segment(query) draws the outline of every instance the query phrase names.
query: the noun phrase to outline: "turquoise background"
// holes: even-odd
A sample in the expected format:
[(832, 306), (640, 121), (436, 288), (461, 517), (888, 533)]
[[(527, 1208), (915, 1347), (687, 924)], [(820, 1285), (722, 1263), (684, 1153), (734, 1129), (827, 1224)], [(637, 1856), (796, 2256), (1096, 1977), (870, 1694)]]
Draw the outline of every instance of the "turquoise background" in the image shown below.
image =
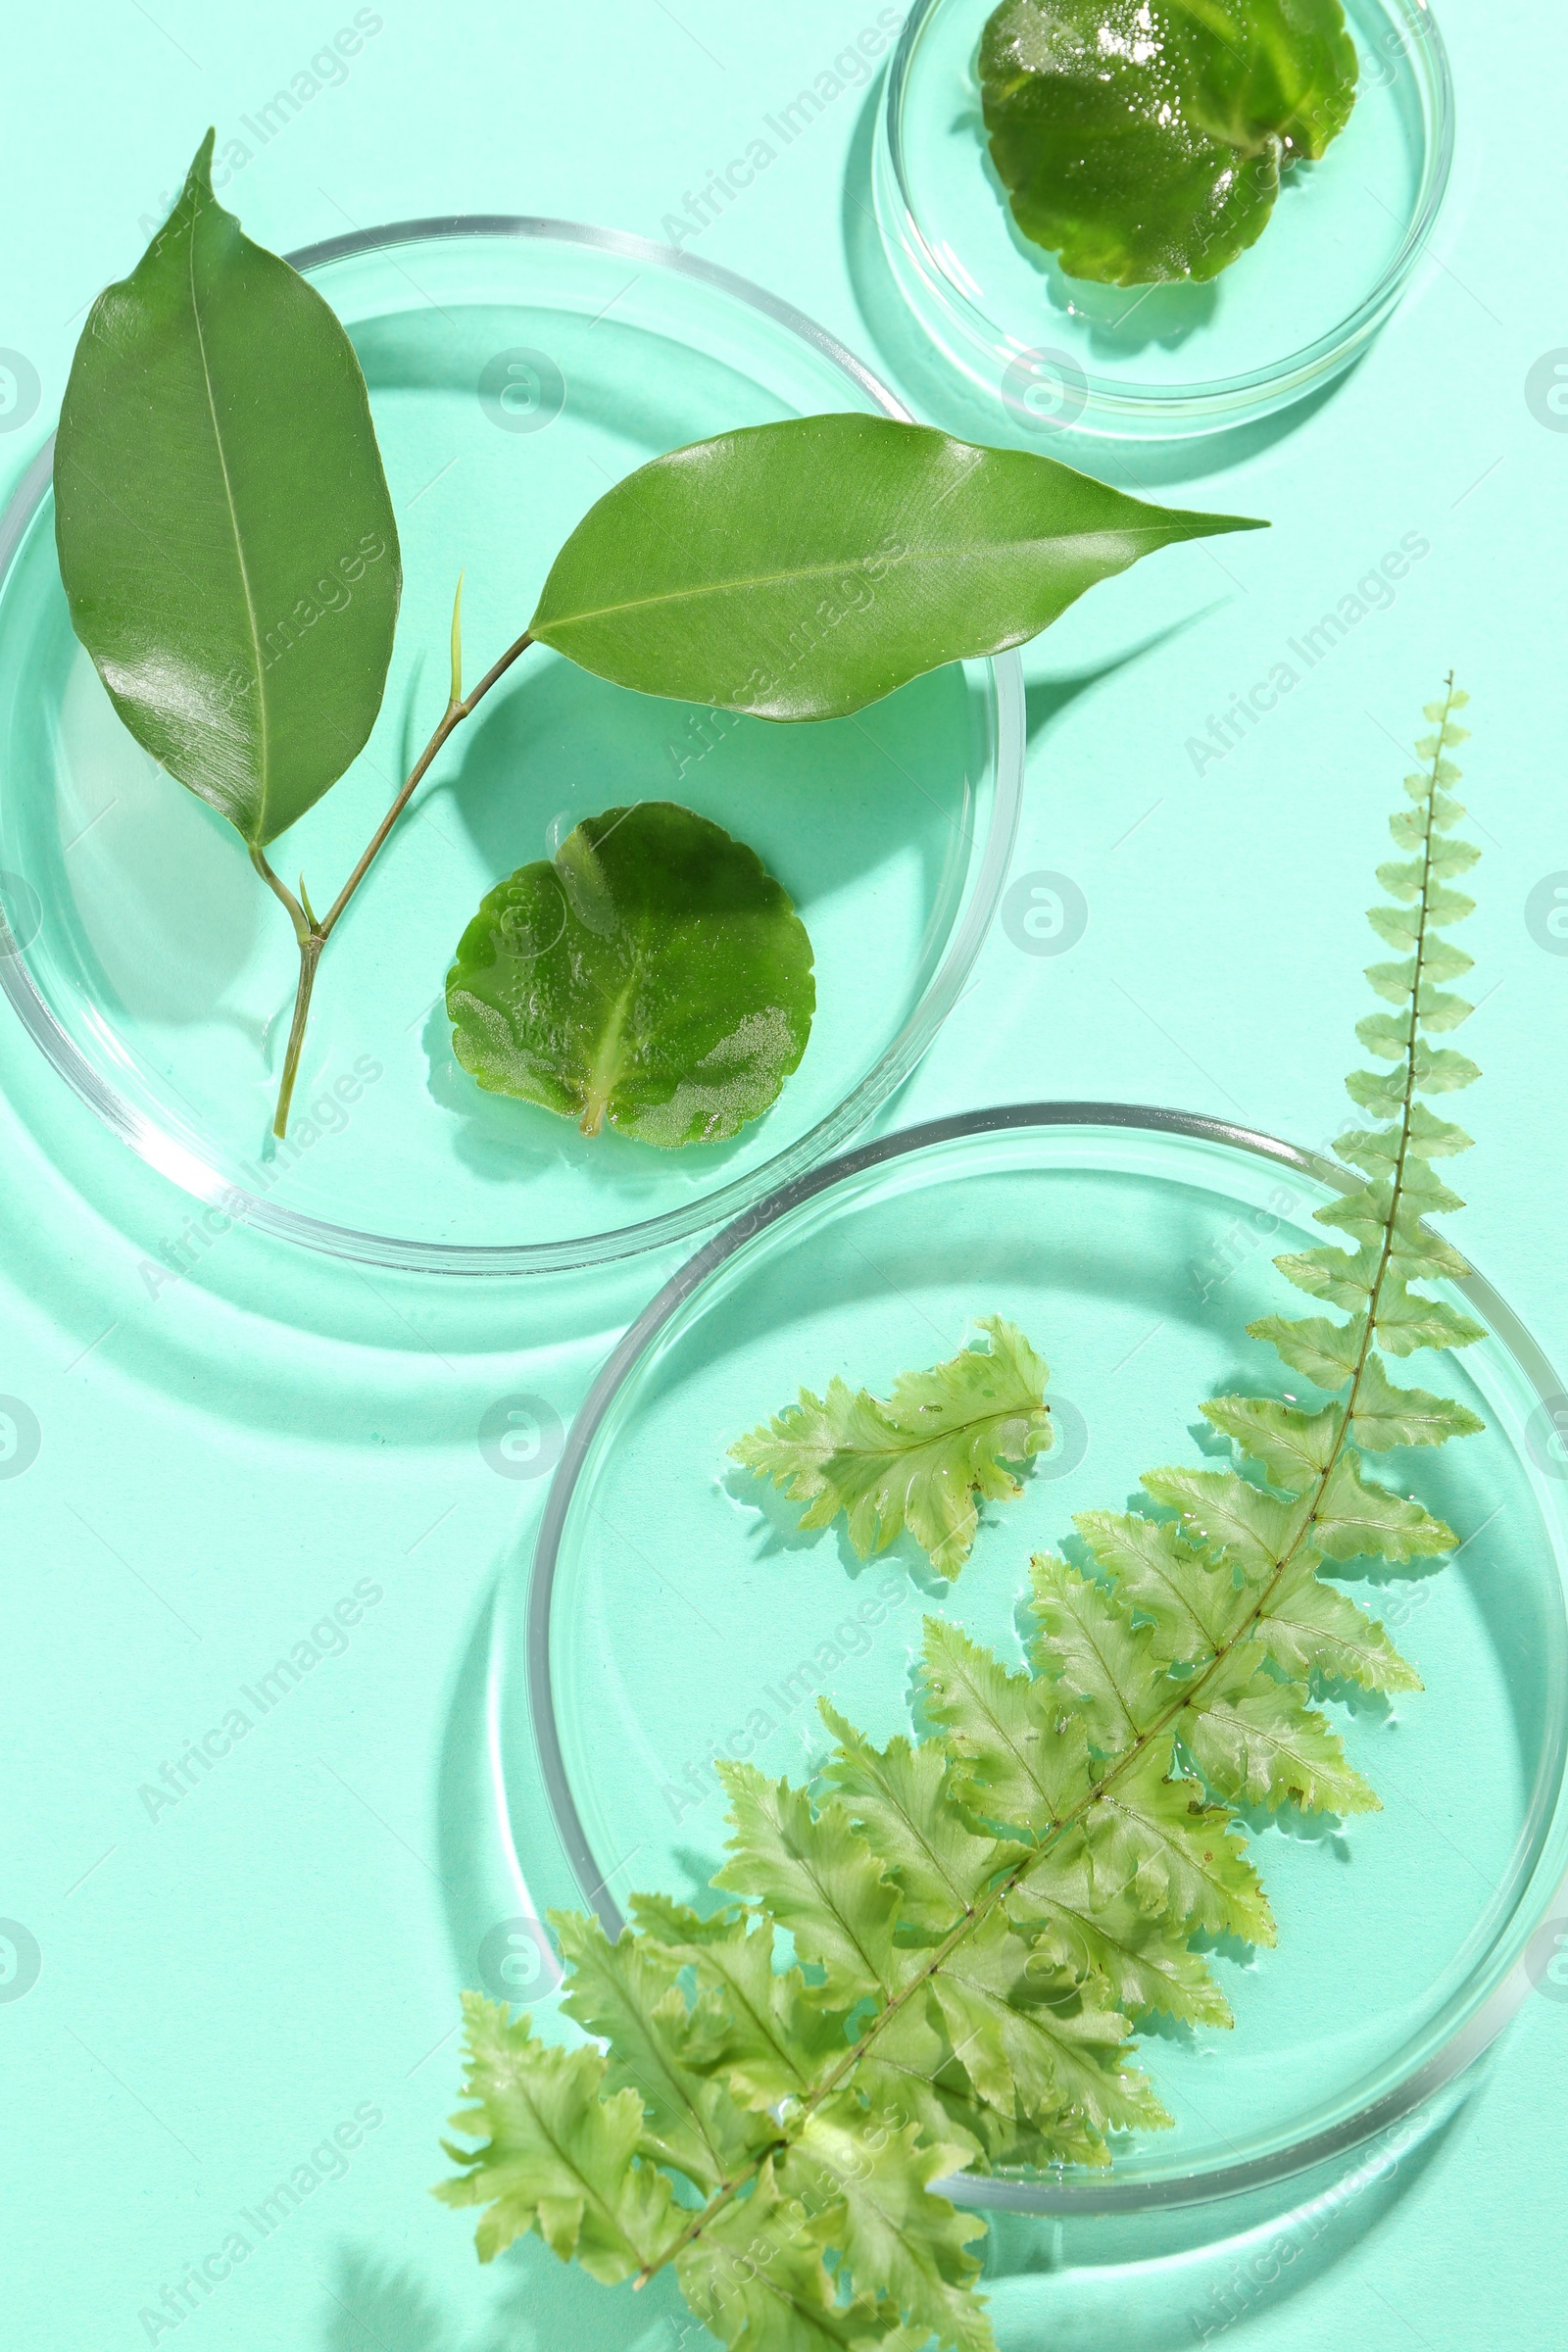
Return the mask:
[[(0, 1022), (0, 1390), (37, 1417), (38, 1458), (0, 1487), (5, 1588), (3, 1913), (37, 1938), (42, 1972), (24, 1997), (0, 2001), (7, 2336), (19, 2343), (98, 2352), (150, 2340), (139, 2314), (316, 2150), (320, 2185), (163, 2341), (231, 2352), (610, 2352), (677, 2342), (677, 2299), (593, 2289), (532, 2243), (482, 2274), (465, 2225), (423, 2195), (456, 2083), (455, 2004), (486, 1930), (516, 1909), (485, 1824), (477, 1727), (490, 1592), (528, 1547), (543, 1487), (494, 1476), (474, 1436), (493, 1401), (526, 1391), (568, 1417), (612, 1337), (665, 1269), (566, 1286), (448, 1285), (336, 1268), (235, 1232), (154, 1297), (141, 1270), (184, 1226), (186, 1202), (96, 1127), (7, 1015)], [(1469, 944), (1480, 961), (1466, 1248), (1568, 1365), (1561, 1244), (1565, 960), (1542, 950), (1524, 923), (1532, 886), (1568, 865), (1560, 563), (1567, 441), (1526, 406), (1529, 369), (1568, 340), (1556, 172), (1568, 34), (1540, 0), (1497, 15), (1462, 0), (1444, 13), (1461, 105), (1457, 172), (1430, 258), (1365, 363), (1286, 432), (1212, 453), (1166, 495), (1272, 516), (1274, 531), (1173, 552), (1094, 595), (1026, 654), (1034, 743), (1016, 872), (1065, 871), (1088, 898), (1088, 932), (1064, 956), (1027, 956), (997, 927), (969, 994), (889, 1120), (1034, 1094), (1180, 1102), (1315, 1143), (1337, 1126), (1369, 937), (1359, 917), (1420, 708), (1451, 662), (1475, 696), (1466, 791), (1487, 855)], [(388, 5), (347, 70), (237, 173), (224, 198), (274, 248), (412, 214), (549, 212), (649, 234), (877, 16), (869, 0), (799, 0), (788, 10), (609, 0), (590, 10), (434, 7)], [(38, 372), (38, 412), (0, 442), (7, 490), (53, 419), (85, 305), (132, 262), (209, 121), (223, 141), (351, 21), (291, 0), (261, 10), (110, 1), (19, 12), (9, 27), (10, 124), (0, 163), (10, 223), (0, 339)], [(1237, 2351), (1560, 2349), (1568, 2007), (1534, 1997), (1457, 2121), (1376, 2189), (1340, 2204), (1304, 2258), (1231, 2292)], [(848, 92), (691, 246), (792, 298), (890, 371), (865, 178), (874, 92)], [(1000, 2299), (1002, 2341), (1149, 2352), (1200, 2340), (1227, 2273), (1157, 2261), (1154, 2233), (1090, 2276), (1047, 2278), (1048, 2237)], [(1196, 776), (1186, 742), (1409, 532), (1432, 552), (1241, 748)], [(154, 1821), (137, 1791), (365, 1578), (382, 1596), (244, 1742)]]

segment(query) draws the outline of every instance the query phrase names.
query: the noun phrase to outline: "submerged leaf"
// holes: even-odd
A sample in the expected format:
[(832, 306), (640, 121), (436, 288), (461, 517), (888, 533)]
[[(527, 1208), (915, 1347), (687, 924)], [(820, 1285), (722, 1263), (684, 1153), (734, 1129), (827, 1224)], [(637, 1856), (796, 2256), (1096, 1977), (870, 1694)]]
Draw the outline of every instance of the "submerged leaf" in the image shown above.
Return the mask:
[(260, 850), (297, 820), (346, 770), (367, 740), (381, 705), (402, 582), (398, 536), (359, 363), (346, 331), (318, 293), (285, 262), (250, 241), (213, 196), (209, 131), (172, 213), (128, 278), (108, 287), (94, 305), (72, 365), (55, 450), (56, 538), (73, 621), (128, 730), (154, 758)]
[(669, 803), (612, 809), (579, 824), (553, 858), (523, 867), (486, 896), (460, 943), (445, 994), (457, 1059), (482, 1086), (576, 1118), (586, 1134), (605, 1123), (641, 1141), (664, 1147), (724, 1140), (767, 1108), (804, 1053), (815, 1004), (810, 944), (787, 895), (752, 851), (707, 820)]
[(1153, 507), (1036, 453), (972, 446), (926, 426), (845, 413), (739, 429), (655, 459), (614, 486), (591, 509), (555, 559), (529, 632), (591, 671), (640, 691), (792, 721), (848, 715), (946, 662), (994, 654), (1035, 636), (1090, 587), (1167, 544), (1260, 525), (1249, 519)]
[(886, 1402), (834, 1378), (823, 1398), (803, 1388), (798, 1401), (731, 1446), (732, 1457), (810, 1506), (802, 1517), (803, 1528), (823, 1529), (843, 1513), (854, 1549), (862, 1560), (887, 1547), (906, 1528), (942, 1575), (956, 1576), (968, 1556), (978, 1525), (976, 1495), (992, 1501), (1015, 1497), (1022, 1488), (1003, 1464), (1025, 1461), (1051, 1446), (1053, 1432), (1044, 1394), (1049, 1369), (1017, 1327), (999, 1316), (976, 1318), (990, 1348), (970, 1348), (929, 1370), (900, 1375)]
[(1281, 169), (1298, 158), (1318, 159), (1349, 118), (1358, 69), (1339, 0), (1004, 0), (986, 25), (978, 67), (990, 152), (1022, 233), (1057, 255), (1067, 275), (1125, 285), (1215, 276), (1262, 234), (1279, 191)]

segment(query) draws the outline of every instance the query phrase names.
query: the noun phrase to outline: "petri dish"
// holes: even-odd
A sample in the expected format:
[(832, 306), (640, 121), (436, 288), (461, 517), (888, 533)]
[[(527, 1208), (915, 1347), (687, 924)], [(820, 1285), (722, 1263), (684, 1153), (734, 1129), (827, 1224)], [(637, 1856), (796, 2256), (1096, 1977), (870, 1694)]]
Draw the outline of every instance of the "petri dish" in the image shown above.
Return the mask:
[[(757, 1200), (846, 1140), (912, 1068), (959, 993), (1004, 881), (1020, 803), (1026, 739), (1018, 657), (943, 668), (849, 720), (783, 727), (626, 693), (534, 648), (450, 741), (338, 928), (323, 959), (288, 1141), (273, 1146), (269, 1123), (296, 977), (290, 928), (220, 818), (156, 768), (121, 725), (70, 624), (54, 548), (49, 450), (42, 452), (0, 524), (0, 986), (55, 1067), (120, 1137), (216, 1216), (358, 1261), (484, 1275), (573, 1269), (678, 1244)], [(348, 325), (365, 369), (402, 536), (405, 587), (392, 673), (377, 728), (350, 773), (270, 852), (276, 868), (329, 904), (445, 704), (451, 595), (462, 570), (467, 669), (475, 677), (523, 626), (557, 547), (605, 489), (655, 454), (730, 427), (828, 410), (907, 414), (858, 359), (802, 315), (725, 270), (639, 238), (543, 219), (483, 218), (409, 221), (330, 240), (292, 257)], [(772, 1109), (727, 1144), (666, 1152), (484, 1093), (455, 1064), (441, 991), (461, 932), (489, 888), (604, 808), (654, 798), (680, 801), (750, 842), (792, 896), (814, 944), (818, 1007), (807, 1054)]]
[(975, 63), (989, 0), (916, 0), (889, 68), (873, 161), (874, 201), (887, 262), (904, 300), (944, 361), (995, 415), (997, 431), (1173, 440), (1255, 421), (1328, 384), (1352, 362), (1394, 308), (1431, 232), (1448, 177), (1453, 142), (1453, 88), (1444, 40), (1426, 0), (1346, 0), (1347, 23), (1360, 57), (1359, 94), (1348, 123), (1319, 162), (1291, 168), (1263, 236), (1213, 281), (1121, 288), (1073, 279), (1017, 229), (986, 147)]
[[(627, 1332), (577, 1418), (550, 1493), (532, 1563), (498, 1594), (489, 1739), (497, 1815), (526, 1910), (593, 1906), (613, 1933), (633, 1887), (696, 1897), (721, 1861), (725, 1811), (714, 1760), (739, 1754), (801, 1783), (826, 1749), (818, 1695), (880, 1740), (910, 1727), (911, 1668), (925, 1612), (953, 1615), (1014, 1663), (1028, 1556), (1071, 1537), (1074, 1511), (1122, 1505), (1147, 1467), (1203, 1460), (1197, 1407), (1205, 1396), (1278, 1379), (1277, 1359), (1244, 1326), (1296, 1298), (1271, 1260), (1322, 1235), (1310, 1212), (1348, 1182), (1331, 1163), (1273, 1139), (1180, 1112), (1096, 1103), (1031, 1103), (946, 1119), (862, 1146), (806, 1176), (706, 1246)], [(1420, 1671), (1426, 1689), (1394, 1704), (1326, 1702), (1352, 1759), (1382, 1796), (1383, 1811), (1350, 1822), (1258, 1815), (1248, 1834), (1280, 1927), (1275, 1950), (1224, 1946), (1210, 1957), (1237, 2020), (1233, 2032), (1140, 2027), (1140, 2055), (1176, 2128), (1128, 2139), (1106, 2172), (962, 2180), (965, 2201), (1088, 2218), (1204, 2205), (1307, 2178), (1444, 2101), (1541, 1976), (1541, 1938), (1568, 1860), (1568, 1396), (1513, 1310), (1475, 1273), (1455, 1288), (1491, 1336), (1441, 1367), (1442, 1379), (1486, 1418), (1486, 1435), (1379, 1465), (1460, 1532), (1460, 1548), (1440, 1574), (1348, 1562), (1342, 1574)], [(838, 1375), (882, 1392), (898, 1371), (953, 1352), (976, 1312), (1015, 1318), (1049, 1359), (1059, 1439), (1013, 1502), (987, 1509), (969, 1565), (946, 1587), (907, 1541), (861, 1565), (835, 1529), (803, 1536), (799, 1510), (727, 1460), (730, 1443), (796, 1394)]]

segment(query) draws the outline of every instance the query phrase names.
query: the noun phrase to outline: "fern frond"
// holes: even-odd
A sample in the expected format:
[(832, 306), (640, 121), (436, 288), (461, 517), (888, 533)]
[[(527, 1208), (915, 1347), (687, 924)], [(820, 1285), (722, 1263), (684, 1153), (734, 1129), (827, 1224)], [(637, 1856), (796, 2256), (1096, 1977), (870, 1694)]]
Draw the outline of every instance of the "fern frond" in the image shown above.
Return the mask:
[[(568, 2015), (603, 2045), (560, 2050), (477, 1997), (469, 2000), (468, 2107), (455, 2124), (477, 2146), (438, 2194), (485, 2208), (478, 2244), (486, 2259), (528, 2229), (604, 2280), (643, 2279), (670, 2266), (698, 2319), (739, 2352), (992, 2352), (972, 2243), (982, 2228), (940, 2191), (953, 2170), (1107, 2164), (1119, 2134), (1171, 2121), (1135, 2062), (1138, 2019), (1155, 2012), (1194, 2028), (1229, 2026), (1230, 2012), (1195, 1936), (1272, 1945), (1276, 1928), (1239, 1817), (1286, 1805), (1346, 1816), (1377, 1806), (1321, 1706), (1337, 1688), (1414, 1691), (1420, 1679), (1378, 1623), (1327, 1578), (1349, 1559), (1433, 1559), (1456, 1542), (1442, 1520), (1367, 1472), (1367, 1458), (1475, 1433), (1468, 1408), (1392, 1378), (1385, 1357), (1468, 1344), (1481, 1326), (1424, 1287), (1466, 1268), (1425, 1220), (1461, 1204), (1433, 1169), (1471, 1141), (1420, 1099), (1469, 1084), (1475, 1065), (1427, 1037), (1458, 1026), (1469, 1006), (1440, 986), (1469, 967), (1440, 934), (1471, 906), (1451, 884), (1476, 858), (1453, 835), (1457, 696), (1449, 684), (1392, 829), (1402, 858), (1380, 871), (1392, 901), (1370, 916), (1403, 960), (1370, 967), (1382, 1009), (1361, 1024), (1362, 1043), (1390, 1068), (1352, 1074), (1349, 1094), (1381, 1122), (1346, 1135), (1337, 1149), (1355, 1180), (1318, 1218), (1349, 1239), (1278, 1259), (1287, 1279), (1333, 1311), (1250, 1325), (1314, 1394), (1212, 1398), (1201, 1409), (1243, 1467), (1160, 1467), (1143, 1478), (1148, 1507), (1079, 1516), (1088, 1571), (1047, 1554), (1032, 1562), (1024, 1667), (1010, 1666), (945, 1618), (926, 1620), (919, 1703), (927, 1735), (875, 1745), (824, 1702), (830, 1750), (808, 1788), (727, 1765), (732, 1837), (716, 1886), (738, 1899), (709, 1919), (663, 1895), (634, 1898), (631, 1927), (612, 1944), (596, 1922), (558, 1917)], [(993, 1319), (990, 1348), (900, 1382), (887, 1404), (836, 1382), (735, 1449), (827, 1522), (843, 1510), (861, 1556), (906, 1525), (952, 1574), (974, 1540), (974, 1496), (1013, 1490), (1004, 1469), (1045, 1444), (1044, 1365), (1012, 1328)]]
[(1051, 1446), (1054, 1435), (1044, 1394), (1049, 1369), (1017, 1327), (998, 1315), (976, 1319), (990, 1347), (969, 1348), (927, 1371), (902, 1375), (885, 1402), (835, 1378), (822, 1398), (803, 1389), (798, 1401), (733, 1446), (732, 1457), (808, 1506), (800, 1524), (822, 1529), (844, 1514), (852, 1545), (862, 1560), (885, 1548), (906, 1528), (942, 1575), (956, 1577), (970, 1553), (978, 1522), (976, 1498), (1009, 1500), (1022, 1491), (1004, 1464), (1025, 1462)]

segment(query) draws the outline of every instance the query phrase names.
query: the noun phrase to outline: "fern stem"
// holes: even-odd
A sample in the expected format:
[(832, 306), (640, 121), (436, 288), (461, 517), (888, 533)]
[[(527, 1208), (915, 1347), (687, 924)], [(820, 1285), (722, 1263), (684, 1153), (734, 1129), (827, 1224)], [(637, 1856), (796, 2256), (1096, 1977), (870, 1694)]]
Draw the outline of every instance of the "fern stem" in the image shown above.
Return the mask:
[(1380, 1258), (1367, 1300), (1364, 1327), (1329, 1458), (1317, 1477), (1303, 1517), (1249, 1613), (1204, 1668), (1184, 1683), (1168, 1710), (1137, 1736), (1127, 1752), (1112, 1761), (1082, 1801), (1063, 1816), (1009, 1873), (955, 1924), (924, 1969), (889, 1997), (858, 2041), (798, 2103), (780, 2136), (751, 2158), (740, 2174), (697, 2213), (664, 2254), (637, 2275), (637, 2287), (680, 2255), (760, 2173), (765, 2163), (788, 2149), (816, 2109), (848, 2081), (888, 2024), (926, 1986), (974, 1929), (1002, 1905), (1039, 1862), (1177, 1722), (1261, 1618), (1280, 1584), (1300, 1553), (1319, 1515), (1325, 1494), (1348, 1438), (1377, 1326), (1377, 1310), (1393, 1255), (1397, 1218), (1402, 1202), (1415, 1091), (1415, 1061), (1431, 891), (1434, 808), (1445, 726), (1452, 709), (1453, 674), (1450, 670), (1425, 810), (1422, 874), (1397, 1150)]

